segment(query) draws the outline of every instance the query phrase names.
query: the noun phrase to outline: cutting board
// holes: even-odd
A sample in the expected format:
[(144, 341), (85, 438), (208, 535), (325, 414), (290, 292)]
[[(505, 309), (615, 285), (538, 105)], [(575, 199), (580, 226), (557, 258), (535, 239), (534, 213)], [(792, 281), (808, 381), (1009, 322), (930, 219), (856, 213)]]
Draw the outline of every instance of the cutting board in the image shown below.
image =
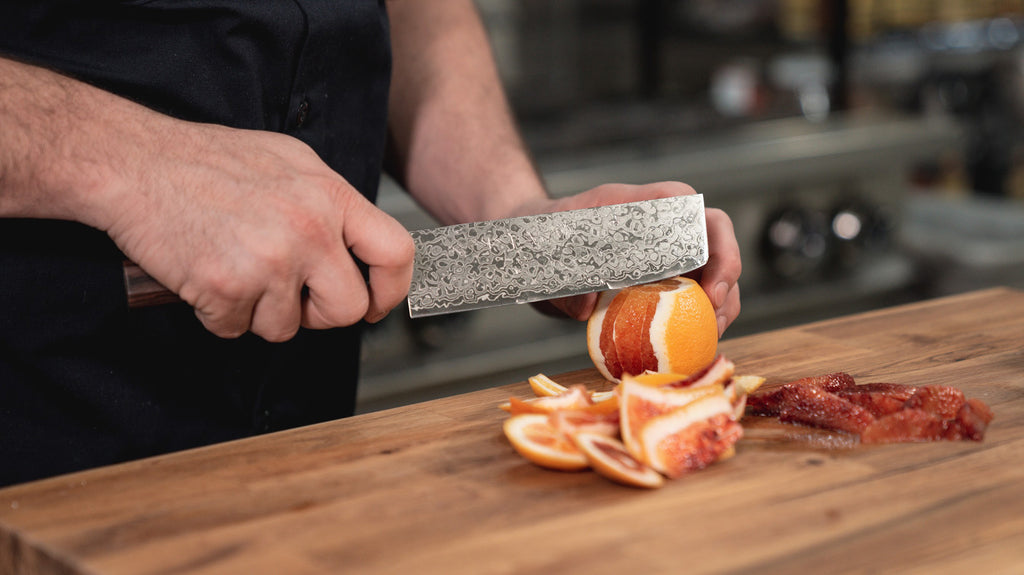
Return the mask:
[[(991, 405), (996, 416), (984, 441), (861, 446), (835, 434), (746, 417), (736, 456), (651, 491), (622, 487), (589, 472), (563, 473), (540, 469), (517, 456), (500, 432), (506, 414), (496, 407), (511, 396), (530, 397), (529, 386), (522, 382), (304, 428), (41, 481), (0, 490), (0, 573), (149, 574), (188, 573), (615, 573), (1019, 573), (1024, 565), (1024, 292), (993, 289), (727, 340), (720, 347), (742, 373), (764, 375), (771, 386), (809, 375), (845, 370), (861, 382), (953, 385)], [(564, 384), (582, 383), (597, 389), (610, 388), (591, 369), (565, 374), (547, 374)]]

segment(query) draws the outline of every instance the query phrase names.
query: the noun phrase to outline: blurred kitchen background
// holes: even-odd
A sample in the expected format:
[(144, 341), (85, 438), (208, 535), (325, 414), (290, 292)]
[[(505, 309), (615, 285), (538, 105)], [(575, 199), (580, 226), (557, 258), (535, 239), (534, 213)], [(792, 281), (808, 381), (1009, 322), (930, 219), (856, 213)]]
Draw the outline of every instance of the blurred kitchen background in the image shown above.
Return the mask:
[[(734, 221), (744, 260), (741, 316), (726, 333), (727, 338), (879, 307), (996, 285), (1024, 285), (1024, 0), (478, 0), (506, 86), (527, 142), (553, 194), (567, 195), (607, 182), (684, 181), (705, 195), (706, 205), (725, 209)], [(544, 317), (527, 306), (514, 306), (411, 321), (402, 307), (368, 332), (365, 345), (359, 410), (364, 412), (458, 392), (521, 381), (539, 371), (550, 375), (590, 366), (582, 323)], [(412, 229), (435, 225), (392, 182), (384, 182), (379, 205)]]

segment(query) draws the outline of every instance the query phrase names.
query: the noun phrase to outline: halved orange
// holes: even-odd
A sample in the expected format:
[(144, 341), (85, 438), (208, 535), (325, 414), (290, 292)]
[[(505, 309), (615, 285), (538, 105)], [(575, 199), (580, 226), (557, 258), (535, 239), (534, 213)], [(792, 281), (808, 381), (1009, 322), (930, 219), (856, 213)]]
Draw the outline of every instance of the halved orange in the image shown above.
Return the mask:
[(572, 439), (559, 431), (551, 423), (547, 415), (543, 414), (526, 413), (509, 417), (503, 424), (503, 431), (513, 447), (520, 455), (537, 465), (547, 468), (565, 471), (578, 471), (589, 467), (588, 458), (576, 446)]
[(573, 437), (578, 448), (584, 453), (593, 469), (600, 474), (616, 482), (635, 487), (654, 488), (662, 486), (664, 482), (664, 477), (653, 469), (634, 458), (620, 441), (606, 435), (586, 432), (578, 432)]

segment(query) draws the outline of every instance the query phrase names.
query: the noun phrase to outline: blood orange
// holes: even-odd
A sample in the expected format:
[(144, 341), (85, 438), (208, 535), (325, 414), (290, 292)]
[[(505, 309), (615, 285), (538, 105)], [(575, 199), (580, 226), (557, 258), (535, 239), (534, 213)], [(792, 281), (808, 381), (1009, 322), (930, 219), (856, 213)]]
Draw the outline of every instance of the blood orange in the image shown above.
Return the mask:
[(586, 456), (592, 468), (600, 474), (616, 482), (635, 487), (654, 488), (660, 487), (664, 482), (664, 477), (632, 456), (621, 442), (609, 436), (595, 433), (579, 432), (573, 436), (577, 446)]
[(656, 470), (671, 478), (676, 478), (690, 471), (701, 469), (730, 453), (734, 444), (742, 437), (742, 427), (732, 418), (733, 407), (722, 393), (702, 398), (672, 412), (651, 418), (643, 425), (638, 438), (642, 451), (640, 459)]
[(642, 461), (646, 459), (640, 440), (641, 431), (648, 421), (656, 417), (667, 414), (684, 407), (702, 398), (713, 396), (725, 398), (723, 387), (719, 384), (694, 387), (676, 388), (668, 386), (654, 387), (638, 381), (642, 376), (635, 378), (627, 374), (623, 378), (619, 386), (620, 430), (623, 441), (629, 452)]
[(648, 371), (690, 375), (707, 366), (714, 358), (717, 350), (718, 330), (714, 308), (699, 284), (688, 278), (676, 277), (656, 282), (602, 293), (587, 325), (587, 343), (590, 356), (596, 367), (606, 379), (618, 382), (624, 372), (635, 375)]
[(542, 467), (566, 471), (577, 471), (590, 467), (587, 458), (576, 446), (572, 440), (553, 426), (545, 414), (526, 413), (512, 416), (505, 420), (503, 427), (504, 433), (515, 450), (526, 459)]

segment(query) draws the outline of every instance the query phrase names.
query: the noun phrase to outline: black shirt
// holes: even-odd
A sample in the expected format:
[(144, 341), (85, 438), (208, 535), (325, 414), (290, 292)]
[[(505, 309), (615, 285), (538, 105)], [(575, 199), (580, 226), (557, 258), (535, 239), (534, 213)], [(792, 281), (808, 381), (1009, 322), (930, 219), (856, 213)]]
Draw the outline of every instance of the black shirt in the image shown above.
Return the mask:
[[(232, 341), (207, 333), (186, 304), (128, 310), (122, 275), (122, 254), (104, 233), (73, 222), (0, 218), (0, 485), (346, 416), (354, 410), (360, 327), (322, 331), (303, 330), (290, 342), (272, 345), (251, 334)], [(179, 118), (291, 134), (312, 146), (325, 161), (372, 201), (376, 193), (384, 150), (390, 59), (388, 26), (383, 0), (17, 0), (0, 4), (0, 54), (50, 68)]]

